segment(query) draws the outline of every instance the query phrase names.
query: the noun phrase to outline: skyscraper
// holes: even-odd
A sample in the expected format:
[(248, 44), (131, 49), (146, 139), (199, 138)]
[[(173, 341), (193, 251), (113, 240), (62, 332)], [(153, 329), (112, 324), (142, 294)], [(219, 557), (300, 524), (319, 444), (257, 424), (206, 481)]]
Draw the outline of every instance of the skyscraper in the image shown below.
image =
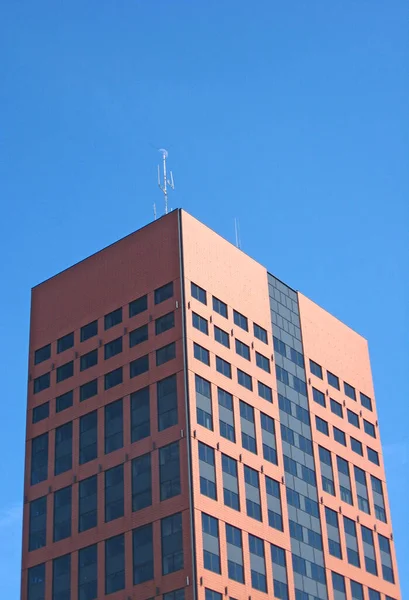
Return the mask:
[(32, 292), (27, 423), (22, 580), (22, 600), (237, 600), (277, 598), (295, 600), (400, 600), (400, 592), (367, 341), (300, 293), (275, 278), (265, 268), (185, 212), (178, 209), (35, 287)]

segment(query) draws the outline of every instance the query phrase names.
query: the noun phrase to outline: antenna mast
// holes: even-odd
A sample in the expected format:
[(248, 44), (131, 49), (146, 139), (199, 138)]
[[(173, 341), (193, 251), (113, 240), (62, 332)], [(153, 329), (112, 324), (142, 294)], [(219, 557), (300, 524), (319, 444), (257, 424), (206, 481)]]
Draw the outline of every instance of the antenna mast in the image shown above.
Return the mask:
[(237, 248), (241, 249), (240, 233), (239, 226), (239, 222), (237, 217), (236, 216), (234, 220), (235, 224), (235, 230), (236, 244)]
[(161, 181), (160, 167), (158, 164), (158, 185), (164, 195), (165, 213), (166, 215), (168, 212), (168, 187), (174, 191), (174, 183), (172, 171), (169, 171), (169, 179), (167, 176), (167, 167), (166, 160), (167, 162), (168, 153), (165, 149), (161, 149), (158, 151), (162, 153), (162, 157), (163, 175), (162, 173), (163, 180), (163, 184)]

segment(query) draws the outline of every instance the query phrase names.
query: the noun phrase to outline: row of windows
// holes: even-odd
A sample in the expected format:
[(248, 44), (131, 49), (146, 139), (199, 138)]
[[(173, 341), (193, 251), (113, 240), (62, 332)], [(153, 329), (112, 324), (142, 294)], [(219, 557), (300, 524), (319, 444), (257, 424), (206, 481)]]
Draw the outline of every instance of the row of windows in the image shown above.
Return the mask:
[[(124, 446), (124, 420), (129, 423), (131, 444), (151, 435), (151, 418), (150, 387), (148, 386), (130, 394), (129, 408), (130, 412), (124, 412), (124, 402), (122, 398), (104, 406), (104, 453), (108, 454)], [(175, 374), (156, 382), (157, 406), (157, 431), (162, 431), (178, 423), (177, 395), (177, 380)], [(79, 464), (84, 464), (98, 457), (98, 410), (94, 410), (80, 417), (78, 422), (79, 434)], [(54, 474), (58, 475), (71, 469), (73, 465), (73, 420), (56, 428), (55, 433), (54, 458)], [(48, 479), (49, 449), (49, 431), (32, 439), (31, 444), (31, 469), (30, 476), (31, 486)]]
[[(344, 409), (343, 405), (330, 397), (330, 409), (332, 413), (341, 418), (344, 418)], [(325, 394), (312, 386), (313, 400), (324, 408), (327, 408), (327, 403)], [(359, 415), (350, 409), (346, 409), (347, 419), (350, 424), (359, 429), (361, 428)], [(376, 432), (375, 427), (372, 423), (365, 419), (362, 419), (364, 432), (376, 439)]]
[[(322, 380), (323, 380), (323, 371), (322, 366), (310, 359), (310, 369), (311, 373)], [(356, 390), (353, 386), (346, 382), (343, 382), (343, 386), (344, 394), (348, 397), (355, 401), (357, 400)], [(329, 371), (326, 371), (328, 384), (335, 388), (335, 389), (340, 390), (340, 382), (338, 377)], [(371, 398), (359, 391), (360, 397), (361, 405), (371, 411), (373, 410)]]
[[(207, 291), (191, 281), (191, 296), (203, 304), (207, 306)], [(228, 305), (214, 296), (212, 296), (212, 302), (213, 310), (228, 320)], [(236, 325), (248, 333), (249, 329), (248, 318), (237, 311), (233, 309), (233, 320)], [(255, 337), (267, 344), (268, 342), (268, 337), (267, 332), (264, 328), (253, 322), (253, 332)]]
[[(152, 505), (152, 457), (150, 453), (134, 458), (131, 462), (122, 463), (107, 470), (99, 476), (104, 478), (104, 515), (98, 515), (98, 476), (94, 475), (83, 480), (73, 489), (71, 485), (55, 491), (53, 495), (53, 522), (52, 541), (56, 542), (72, 536), (72, 508), (75, 503), (78, 508), (78, 533), (97, 527), (98, 523), (110, 522), (125, 515), (125, 487), (126, 469), (130, 469), (132, 511), (135, 512)], [(180, 461), (179, 440), (158, 449), (159, 475), (159, 494), (160, 502), (181, 494)], [(29, 503), (29, 524), (28, 551), (34, 551), (47, 545), (47, 496), (43, 496)]]
[[(147, 310), (148, 306), (148, 296), (144, 295), (129, 303), (128, 308), (129, 319)], [(157, 305), (172, 297), (174, 293), (173, 281), (154, 290), (154, 304)], [(123, 322), (123, 308), (121, 307), (104, 316), (104, 331), (109, 329)], [(80, 341), (83, 342), (97, 335), (98, 335), (98, 320), (94, 320), (80, 328)], [(74, 332), (70, 332), (57, 340), (57, 355), (73, 347), (75, 341), (74, 336)], [(34, 364), (39, 364), (47, 360), (51, 357), (51, 343), (50, 343), (34, 351)]]
[[(155, 350), (156, 366), (159, 366), (175, 358), (176, 358), (176, 343), (173, 342)], [(129, 373), (130, 379), (149, 370), (149, 353), (133, 361), (129, 365)], [(109, 372), (104, 375), (104, 389), (107, 390), (123, 382), (123, 367), (118, 368)], [(56, 384), (64, 381), (74, 376), (74, 361), (70, 361), (56, 369)], [(33, 386), (34, 395), (50, 387), (51, 383), (51, 373), (48, 372), (34, 379)], [(81, 371), (98, 363), (98, 350), (96, 349), (81, 357), (80, 363)], [(82, 397), (84, 395), (90, 397), (88, 388), (91, 387), (93, 391), (92, 395), (99, 393), (93, 389), (97, 386), (97, 379), (82, 386), (81, 387), (81, 399), (87, 399)], [(118, 340), (114, 340), (115, 344), (119, 344)], [(110, 352), (114, 350), (110, 346)], [(81, 360), (84, 359), (84, 364)], [(143, 340), (139, 340), (138, 343)]]
[[(94, 544), (78, 550), (78, 600), (95, 600), (103, 594), (107, 595), (125, 589), (125, 533), (110, 538), (99, 544)], [(161, 519), (161, 543), (162, 575), (166, 575), (183, 569), (184, 563), (182, 513), (177, 513)], [(153, 524), (150, 523), (132, 530), (132, 553), (133, 585), (137, 585), (147, 581), (153, 580), (155, 568), (154, 559)], [(52, 576), (52, 600), (65, 600), (71, 596), (71, 572), (73, 560), (69, 553), (52, 560), (51, 573), (47, 573), (47, 577)], [(46, 564), (42, 563), (33, 567), (28, 570), (27, 596), (29, 600), (38, 600), (45, 597), (46, 575)], [(105, 552), (104, 585), (103, 589), (98, 589), (99, 574), (98, 569), (98, 554), (101, 550)], [(163, 595), (163, 600), (184, 600), (184, 590), (178, 589)]]
[[(346, 599), (345, 590), (345, 581), (344, 577), (331, 571), (333, 587), (337, 594), (337, 599)], [(364, 600), (364, 589), (363, 585), (351, 579), (349, 580), (352, 600)], [(224, 600), (225, 596), (220, 592), (205, 587), (205, 600)], [(287, 600), (288, 596), (287, 589), (277, 585), (274, 581), (274, 597)], [(381, 593), (371, 588), (367, 588), (367, 596), (365, 596), (368, 600), (381, 600)], [(311, 596), (307, 593), (301, 590), (295, 589), (295, 600), (308, 600)], [(394, 600), (391, 596), (383, 596), (382, 600)], [(230, 596), (229, 596), (228, 600), (237, 600)], [(344, 593), (343, 598), (340, 594)], [(338, 577), (342, 578), (341, 582)]]

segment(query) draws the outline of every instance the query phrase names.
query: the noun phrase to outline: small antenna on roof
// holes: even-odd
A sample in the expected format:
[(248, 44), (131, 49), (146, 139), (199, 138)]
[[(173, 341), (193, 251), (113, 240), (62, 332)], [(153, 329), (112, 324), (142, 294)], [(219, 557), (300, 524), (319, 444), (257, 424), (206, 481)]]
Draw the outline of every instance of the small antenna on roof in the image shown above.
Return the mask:
[(172, 171), (169, 172), (169, 180), (167, 174), (167, 167), (166, 163), (168, 155), (168, 152), (164, 149), (158, 149), (162, 153), (163, 177), (163, 183), (161, 183), (160, 168), (158, 164), (158, 185), (164, 195), (165, 213), (166, 215), (168, 212), (168, 185), (174, 191), (174, 183)]
[(237, 248), (241, 249), (240, 233), (238, 217), (237, 219), (236, 216), (234, 221), (235, 223), (235, 232), (236, 244)]
[(153, 204), (154, 219), (155, 221), (157, 216), (156, 209), (156, 203)]

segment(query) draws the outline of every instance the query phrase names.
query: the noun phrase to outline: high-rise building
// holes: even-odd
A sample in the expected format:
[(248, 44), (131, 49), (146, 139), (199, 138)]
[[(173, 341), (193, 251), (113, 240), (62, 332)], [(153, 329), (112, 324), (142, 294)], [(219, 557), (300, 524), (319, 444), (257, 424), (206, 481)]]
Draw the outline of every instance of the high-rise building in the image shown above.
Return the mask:
[(32, 292), (27, 420), (22, 581), (22, 600), (263, 600), (270, 598), (297, 600), (396, 600), (401, 599), (367, 341), (300, 293), (275, 278), (265, 268), (185, 212), (178, 209), (35, 287)]

